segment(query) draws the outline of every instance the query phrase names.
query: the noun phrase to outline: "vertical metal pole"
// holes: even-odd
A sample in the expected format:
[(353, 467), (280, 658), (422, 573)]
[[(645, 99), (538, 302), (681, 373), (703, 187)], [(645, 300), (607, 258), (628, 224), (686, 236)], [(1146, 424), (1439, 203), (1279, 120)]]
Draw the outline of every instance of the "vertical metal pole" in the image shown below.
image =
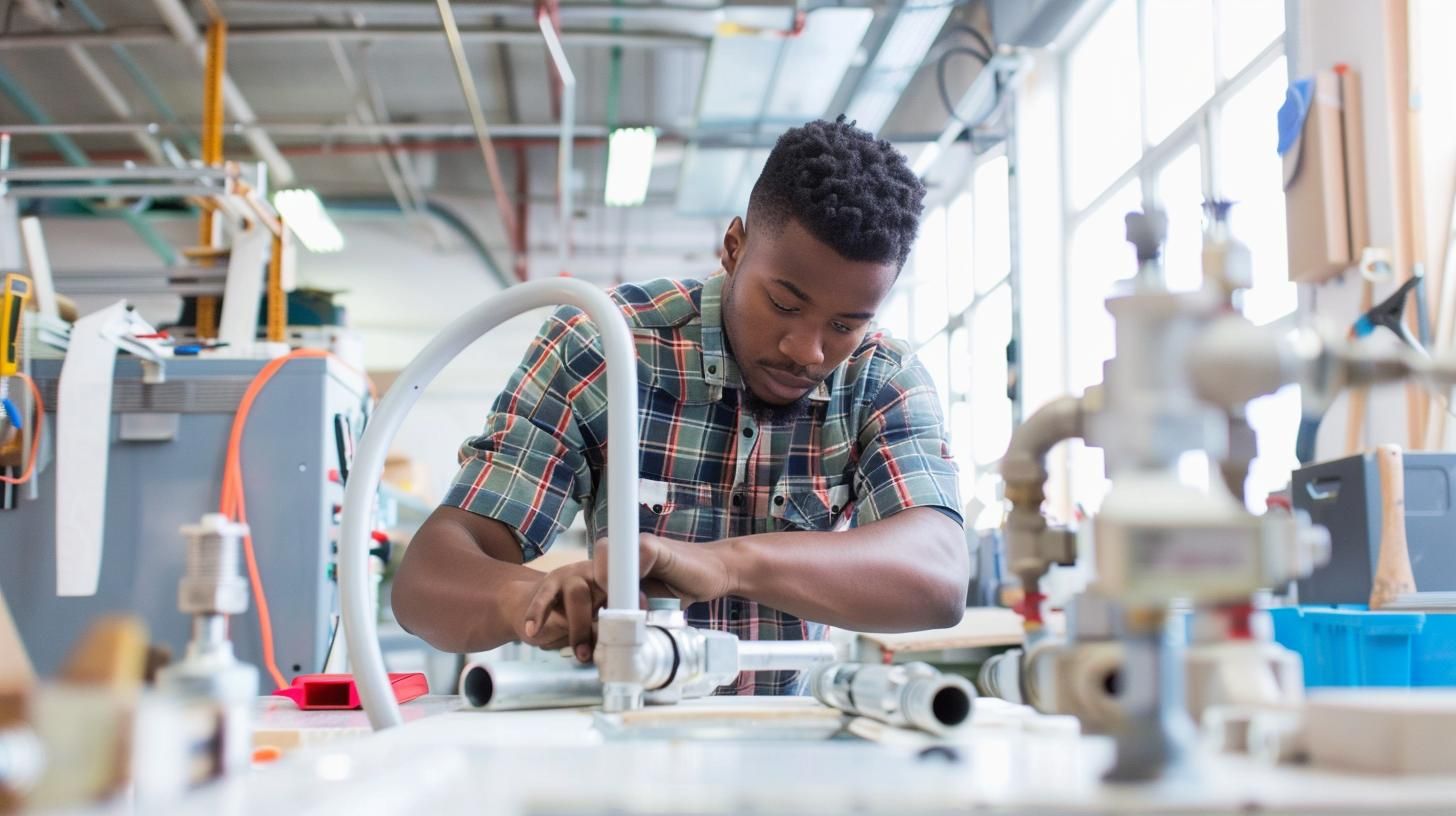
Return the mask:
[(286, 225), (280, 215), (279, 222), (280, 231), (273, 237), (268, 274), (267, 290), (267, 339), (271, 342), (281, 342), (285, 341), (286, 317), (286, 296), (283, 290), (282, 277), (282, 263), (284, 248), (284, 237), (286, 233)]
[[(222, 79), (226, 62), (226, 41), (227, 23), (221, 19), (214, 19), (210, 24), (207, 35), (207, 50), (204, 74), (202, 154), (202, 162), (209, 167), (218, 167), (222, 165), (223, 127)], [(218, 298), (214, 296), (199, 296), (197, 300), (196, 331), (199, 338), (211, 338), (216, 336), (218, 328)], [(199, 244), (204, 248), (216, 248), (215, 211), (209, 208), (203, 210), (199, 228)], [(210, 257), (200, 261), (203, 266), (214, 265)]]

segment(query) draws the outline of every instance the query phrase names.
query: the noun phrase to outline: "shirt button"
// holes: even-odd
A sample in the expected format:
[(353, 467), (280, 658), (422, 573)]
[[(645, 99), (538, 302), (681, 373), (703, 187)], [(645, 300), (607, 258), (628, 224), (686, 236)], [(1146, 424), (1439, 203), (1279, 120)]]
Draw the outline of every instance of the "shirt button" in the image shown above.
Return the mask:
[(735, 494), (732, 498), (732, 504), (736, 507), (742, 507), (744, 503), (743, 495), (739, 494)]
[(663, 513), (663, 505), (659, 504), (655, 504), (652, 508), (653, 512), (659, 514)]
[(780, 495), (776, 495), (773, 500), (776, 506), (781, 506), (784, 504), (785, 500), (784, 496)]
[(743, 437), (753, 437), (753, 429), (746, 427), (742, 431)]
[(831, 512), (835, 514), (839, 513), (841, 509), (841, 505), (832, 505)]
[(717, 374), (717, 365), (710, 365), (707, 370), (709, 374)]

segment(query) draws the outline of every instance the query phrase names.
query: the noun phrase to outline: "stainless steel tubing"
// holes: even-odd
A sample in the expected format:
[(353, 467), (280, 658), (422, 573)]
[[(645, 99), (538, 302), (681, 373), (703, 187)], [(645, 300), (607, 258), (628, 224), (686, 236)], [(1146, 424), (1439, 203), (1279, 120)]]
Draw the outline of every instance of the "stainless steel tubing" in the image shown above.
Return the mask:
[(821, 669), (811, 678), (812, 695), (824, 704), (850, 714), (866, 717), (897, 726), (916, 728), (934, 734), (943, 734), (969, 721), (975, 691), (966, 678), (944, 674), (925, 663), (886, 665), (835, 663)]
[(595, 667), (560, 668), (513, 662), (485, 663), (469, 663), (462, 672), (460, 683), (462, 697), (471, 708), (498, 711), (599, 705), (602, 701), (602, 683)]
[(740, 671), (805, 670), (832, 663), (838, 659), (835, 646), (827, 641), (738, 641), (738, 667)]

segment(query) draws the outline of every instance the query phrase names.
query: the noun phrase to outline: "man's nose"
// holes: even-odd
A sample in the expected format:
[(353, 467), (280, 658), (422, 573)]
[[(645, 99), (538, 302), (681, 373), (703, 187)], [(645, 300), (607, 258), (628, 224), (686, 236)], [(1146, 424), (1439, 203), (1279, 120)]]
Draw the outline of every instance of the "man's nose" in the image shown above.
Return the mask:
[(779, 346), (780, 352), (793, 361), (799, 368), (812, 371), (818, 368), (824, 361), (824, 356), (819, 332), (801, 331), (787, 334), (781, 339)]

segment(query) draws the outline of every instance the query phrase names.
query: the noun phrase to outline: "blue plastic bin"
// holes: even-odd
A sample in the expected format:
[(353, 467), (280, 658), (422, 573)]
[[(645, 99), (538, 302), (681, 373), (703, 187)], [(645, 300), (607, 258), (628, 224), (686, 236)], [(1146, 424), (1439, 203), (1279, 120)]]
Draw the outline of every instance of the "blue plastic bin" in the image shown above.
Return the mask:
[(1413, 612), (1372, 612), (1361, 606), (1320, 607), (1304, 606), (1271, 609), (1275, 641), (1303, 657), (1305, 687), (1364, 686), (1408, 687), (1417, 686), (1456, 686), (1456, 614)]

